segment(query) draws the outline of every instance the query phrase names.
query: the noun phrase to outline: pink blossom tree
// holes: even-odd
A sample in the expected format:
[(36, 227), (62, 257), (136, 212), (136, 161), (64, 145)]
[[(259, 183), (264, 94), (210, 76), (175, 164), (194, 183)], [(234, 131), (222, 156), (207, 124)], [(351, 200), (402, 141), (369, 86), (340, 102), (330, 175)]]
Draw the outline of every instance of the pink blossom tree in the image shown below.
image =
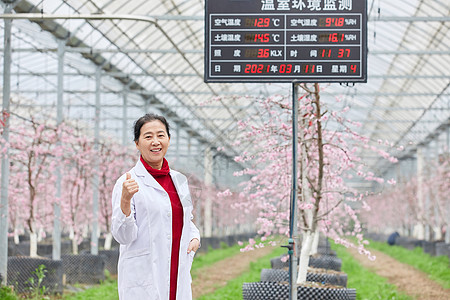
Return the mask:
[(361, 217), (366, 226), (374, 232), (381, 232), (404, 229), (402, 231), (410, 231), (411, 227), (418, 222), (419, 211), (418, 211), (416, 187), (417, 181), (413, 178), (406, 182), (398, 182), (395, 187), (384, 190), (378, 194), (367, 197), (366, 201), (370, 207), (370, 210), (361, 214)]
[(37, 120), (31, 116), (27, 121), (19, 120), (19, 122), (11, 122), (11, 131), (9, 143), (7, 145), (3, 143), (3, 147), (9, 147), (9, 152), (11, 165), (10, 186), (9, 203), (10, 211), (9, 216), (13, 222), (14, 226), (19, 227), (23, 225), (30, 235), (30, 256), (37, 256), (37, 243), (39, 229), (44, 235), (51, 227), (52, 213), (52, 205), (54, 200), (55, 190), (55, 180), (54, 171), (56, 164), (52, 158), (60, 153), (55, 145), (58, 138), (58, 134), (57, 129), (44, 120)]
[(92, 185), (91, 180), (94, 170), (95, 151), (93, 151), (93, 138), (86, 135), (76, 128), (65, 126), (61, 137), (64, 150), (62, 160), (62, 199), (65, 200), (60, 202), (62, 211), (62, 218), (72, 241), (72, 250), (73, 254), (78, 254), (78, 246), (82, 240), (82, 233), (84, 228), (89, 225), (92, 218), (91, 207), (92, 209)]
[[(425, 192), (428, 196), (429, 201), (428, 205), (424, 207), (424, 217), (420, 216), (419, 218), (423, 219), (429, 227), (433, 229), (435, 240), (442, 239), (444, 228), (448, 227), (448, 217), (450, 213), (450, 201), (447, 193), (450, 191), (450, 155), (448, 152), (440, 155), (439, 160), (431, 162), (427, 164), (427, 174), (424, 184), (425, 188)], [(433, 235), (428, 238), (433, 239)]]
[[(401, 178), (398, 184), (375, 195), (370, 196), (367, 200), (368, 204), (372, 209), (368, 212), (363, 214), (362, 218), (368, 227), (380, 232), (391, 231), (401, 229), (405, 235), (414, 235), (413, 228), (419, 224), (421, 228), (427, 226), (434, 229), (437, 239), (442, 238), (442, 231), (448, 224), (448, 216), (450, 207), (447, 195), (450, 187), (448, 181), (450, 177), (450, 161), (448, 153), (445, 152), (440, 155), (439, 161), (428, 162), (425, 171), (427, 175), (422, 183), (424, 194), (428, 197), (429, 205), (425, 206), (417, 196), (418, 182), (416, 173)], [(388, 211), (385, 207), (389, 207)]]
[[(382, 182), (384, 181), (366, 169), (358, 154), (363, 149), (373, 150), (379, 155), (393, 162), (397, 161), (383, 151), (369, 145), (370, 140), (356, 133), (351, 127), (360, 125), (345, 118), (348, 107), (338, 111), (327, 111), (320, 99), (318, 83), (311, 88), (305, 85), (301, 87), (307, 92), (299, 100), (299, 161), (298, 222), (297, 226), (302, 233), (303, 239), (300, 256), (300, 271), (297, 283), (304, 282), (314, 239), (318, 235), (319, 229), (338, 243), (359, 248), (361, 253), (370, 254), (364, 247), (361, 225), (358, 218), (358, 207), (368, 208), (367, 204), (361, 205), (366, 194), (353, 189), (345, 181), (356, 175), (364, 180)], [(268, 98), (259, 103), (262, 116), (255, 116), (253, 120), (244, 120), (239, 123), (240, 129), (244, 132), (238, 143), (251, 149), (237, 157), (236, 161), (244, 161), (252, 164), (252, 168), (243, 171), (242, 174), (250, 174), (252, 179), (243, 183), (243, 190), (248, 196), (249, 202), (240, 202), (239, 206), (241, 210), (245, 208), (259, 211), (258, 223), (260, 227), (259, 233), (266, 235), (277, 233), (288, 234), (288, 227), (292, 156), (291, 151), (292, 129), (290, 123), (291, 108), (286, 97), (277, 96)], [(346, 236), (356, 237), (356, 244), (349, 240)]]

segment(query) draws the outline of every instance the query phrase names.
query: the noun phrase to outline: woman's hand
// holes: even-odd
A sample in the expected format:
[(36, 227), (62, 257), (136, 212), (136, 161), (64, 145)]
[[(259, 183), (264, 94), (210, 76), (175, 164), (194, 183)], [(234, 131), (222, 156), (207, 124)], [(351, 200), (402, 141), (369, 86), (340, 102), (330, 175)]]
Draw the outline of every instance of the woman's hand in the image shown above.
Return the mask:
[(191, 240), (189, 244), (187, 252), (188, 254), (192, 251), (196, 252), (200, 246), (200, 243), (198, 239), (196, 238), (195, 238)]
[(137, 183), (134, 179), (131, 178), (131, 174), (127, 172), (126, 175), (126, 180), (123, 182), (121, 200), (121, 209), (124, 214), (128, 217), (131, 213), (131, 209), (130, 206), (133, 195), (139, 191), (139, 187)]

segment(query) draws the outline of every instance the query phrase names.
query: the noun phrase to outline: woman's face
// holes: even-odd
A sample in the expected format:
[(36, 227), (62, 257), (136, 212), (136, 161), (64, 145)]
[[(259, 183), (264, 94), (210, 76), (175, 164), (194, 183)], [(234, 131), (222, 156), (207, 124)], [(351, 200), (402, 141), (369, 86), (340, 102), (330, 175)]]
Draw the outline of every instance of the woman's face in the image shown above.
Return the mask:
[(143, 158), (152, 168), (157, 169), (161, 169), (164, 157), (168, 149), (170, 143), (170, 139), (164, 125), (161, 121), (157, 120), (153, 120), (144, 124), (140, 130), (140, 135), (138, 141), (136, 141), (136, 147), (140, 152)]

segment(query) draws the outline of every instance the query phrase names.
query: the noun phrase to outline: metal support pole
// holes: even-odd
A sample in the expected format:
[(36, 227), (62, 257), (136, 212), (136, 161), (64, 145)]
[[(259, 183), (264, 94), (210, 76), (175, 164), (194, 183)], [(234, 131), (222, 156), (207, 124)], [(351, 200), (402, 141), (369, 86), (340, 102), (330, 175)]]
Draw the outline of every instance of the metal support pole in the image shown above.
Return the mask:
[[(92, 227), (91, 238), (91, 254), (98, 255), (98, 212), (99, 190), (99, 176), (97, 172), (99, 165), (99, 160), (95, 160), (95, 165), (93, 177), (93, 201), (92, 205), (93, 215)], [(96, 72), (96, 87), (95, 110), (95, 133), (94, 146), (95, 152), (99, 150), (100, 121), (100, 98), (101, 76), (101, 67), (97, 67)]]
[[(175, 156), (178, 161), (181, 162), (179, 159), (180, 151), (179, 153), (180, 145), (180, 124), (178, 123), (176, 123), (176, 139), (175, 152)], [(178, 164), (179, 166), (179, 163)]]
[[(195, 210), (196, 208), (195, 215), (195, 223), (197, 224), (201, 224), (202, 222), (202, 217), (201, 213), (202, 209), (200, 204), (201, 190), (199, 186), (194, 186), (194, 187), (193, 191), (195, 192), (191, 195), (193, 198), (194, 204)], [(187, 169), (194, 171), (191, 173), (195, 173), (194, 169), (196, 165), (195, 161), (196, 157), (192, 156), (192, 136), (189, 132), (188, 135), (188, 142), (187, 163)]]
[[(8, 232), (8, 204), (9, 164), (9, 155), (8, 146), (6, 145), (6, 152), (3, 153), (1, 161), (1, 191), (0, 196), (1, 200), (0, 205), (0, 275), (1, 273), (5, 286), (7, 283), (7, 272), (8, 250), (8, 240), (7, 236)], [(9, 125), (10, 103), (10, 97), (11, 53), (11, 33), (12, 21), (4, 19), (4, 53), (3, 76), (3, 92), (2, 115), (0, 116), (4, 122), (4, 126), (2, 136), (4, 142), (9, 143)], [(5, 13), (10, 13), (12, 9), (11, 4), (6, 4)]]
[(298, 87), (297, 83), (293, 83), (292, 86), (292, 153), (292, 187), (290, 209), (290, 233), (289, 244), (292, 245), (292, 249), (289, 249), (289, 258), (290, 260), (289, 271), (290, 293), (289, 300), (297, 300), (297, 258), (296, 254), (297, 252), (295, 240), (297, 233), (297, 211), (296, 206), (298, 195), (297, 193), (298, 189), (297, 170), (298, 164), (297, 165), (298, 141)]
[[(53, 245), (52, 250), (52, 256), (53, 260), (61, 260), (61, 227), (60, 223), (61, 215), (60, 207), (61, 195), (61, 180), (62, 182), (61, 169), (56, 167), (56, 200), (53, 204), (54, 216), (52, 241)], [(57, 125), (58, 127), (62, 124), (63, 120), (63, 91), (64, 57), (65, 47), (64, 40), (58, 40), (58, 66), (57, 89)], [(58, 139), (57, 146), (61, 146), (61, 141)]]
[[(425, 240), (427, 241), (431, 241), (431, 224), (429, 216), (430, 216), (430, 195), (429, 191), (424, 189), (424, 196), (423, 194), (424, 200), (424, 210), (425, 232)], [(422, 151), (422, 155), (424, 156), (424, 166), (429, 164), (430, 159), (430, 155), (429, 157), (430, 149), (430, 143), (423, 147), (425, 151)], [(429, 174), (429, 169), (428, 171), (426, 167), (423, 167), (422, 172), (423, 172), (422, 177), (423, 178), (428, 178)], [(422, 182), (423, 186), (425, 186), (425, 182), (423, 180)]]
[(149, 113), (149, 109), (151, 102), (150, 104), (151, 99), (150, 98), (146, 98), (148, 99), (145, 99), (144, 104), (144, 111), (145, 115), (147, 113)]
[[(448, 216), (450, 215), (450, 201), (447, 201), (447, 215), (446, 213), (447, 219), (447, 223), (445, 235), (445, 241), (447, 244), (450, 243), (450, 220), (448, 220)], [(450, 127), (447, 127), (446, 132), (446, 142), (445, 140), (446, 149), (450, 149)]]
[(423, 240), (426, 238), (425, 233), (425, 224), (426, 220), (424, 216), (425, 214), (425, 202), (424, 179), (424, 164), (425, 164), (423, 152), (423, 146), (419, 145), (417, 148), (417, 171), (416, 169), (417, 175), (417, 197), (419, 209), (419, 212), (423, 214), (419, 219), (418, 230), (416, 238)]
[(128, 144), (127, 137), (128, 130), (127, 126), (128, 116), (128, 88), (125, 88), (123, 92), (123, 104), (122, 108), (123, 112), (122, 121), (122, 145), (125, 146)]
[[(207, 188), (211, 186), (213, 177), (212, 175), (213, 169), (213, 160), (212, 151), (209, 145), (205, 150), (204, 171), (205, 169), (204, 181)], [(204, 229), (204, 237), (212, 237), (212, 202), (211, 195), (207, 195), (205, 204)]]
[(187, 168), (190, 170), (192, 170), (192, 166), (194, 166), (190, 163), (192, 162), (191, 155), (191, 150), (192, 144), (191, 146), (192, 141), (192, 137), (190, 133), (188, 133), (187, 136)]
[[(431, 241), (442, 240), (443, 237), (441, 224), (444, 223), (441, 219), (441, 215), (439, 213), (439, 207), (436, 203), (440, 203), (441, 200), (438, 193), (436, 197), (435, 201), (432, 202), (434, 218), (437, 219), (434, 221), (436, 225), (436, 227), (431, 227), (432, 237)], [(439, 137), (434, 138), (433, 146), (434, 144), (433, 151), (433, 155), (432, 159), (436, 165), (439, 165), (439, 151), (440, 141)]]

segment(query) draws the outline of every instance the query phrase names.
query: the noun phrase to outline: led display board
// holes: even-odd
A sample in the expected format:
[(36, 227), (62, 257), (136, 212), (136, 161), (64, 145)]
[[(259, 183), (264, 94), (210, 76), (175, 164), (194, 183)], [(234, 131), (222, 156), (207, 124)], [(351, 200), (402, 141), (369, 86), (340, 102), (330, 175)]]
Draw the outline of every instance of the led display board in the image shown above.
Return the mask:
[(367, 0), (206, 0), (205, 27), (205, 82), (349, 82), (367, 82)]

